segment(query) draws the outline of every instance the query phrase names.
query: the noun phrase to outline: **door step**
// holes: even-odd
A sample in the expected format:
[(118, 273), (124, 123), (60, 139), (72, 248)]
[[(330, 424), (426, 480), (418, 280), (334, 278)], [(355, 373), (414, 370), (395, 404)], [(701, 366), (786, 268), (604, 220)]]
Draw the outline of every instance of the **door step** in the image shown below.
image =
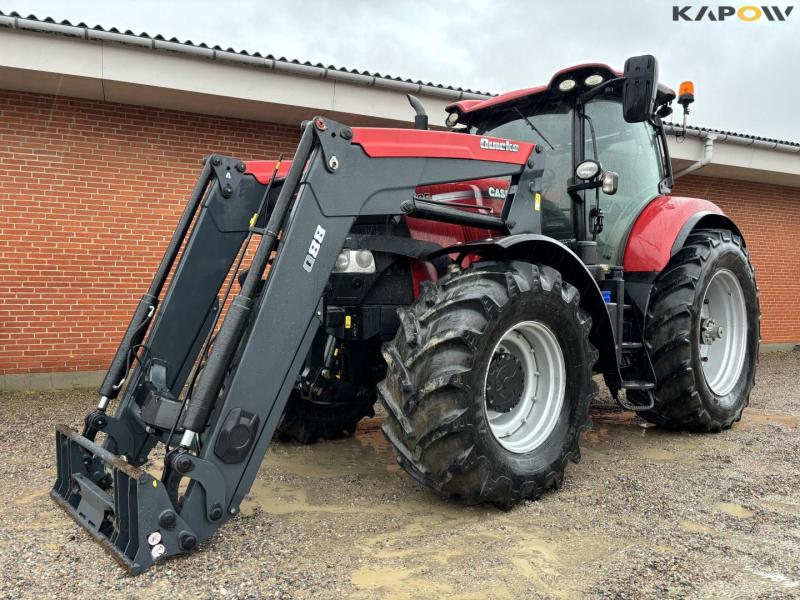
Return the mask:
[(640, 380), (630, 380), (626, 381), (623, 381), (621, 385), (622, 389), (631, 390), (643, 391), (652, 390), (655, 388), (655, 384), (651, 382)]
[(622, 345), (622, 349), (623, 351), (630, 350), (637, 350), (642, 348), (643, 344), (640, 342), (623, 342)]
[(633, 404), (627, 401), (627, 394), (617, 394), (616, 400), (624, 409), (637, 412), (650, 410), (654, 407), (655, 401), (654, 391), (655, 384), (651, 382), (638, 380), (629, 380), (622, 382), (621, 388), (626, 391), (631, 390), (645, 392), (648, 400), (647, 404)]

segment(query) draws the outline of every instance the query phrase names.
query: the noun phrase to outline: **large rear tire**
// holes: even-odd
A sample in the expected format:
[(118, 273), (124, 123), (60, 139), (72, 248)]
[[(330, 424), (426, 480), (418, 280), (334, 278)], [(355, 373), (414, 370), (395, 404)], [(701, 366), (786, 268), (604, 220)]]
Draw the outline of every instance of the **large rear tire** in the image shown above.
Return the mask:
[(580, 460), (579, 435), (589, 425), (588, 406), (595, 393), (591, 370), (598, 355), (588, 340), (592, 320), (579, 306), (579, 292), (550, 267), (522, 262), (484, 262), (447, 275), (436, 284), (428, 284), (411, 308), (399, 310), (401, 325), (393, 342), (384, 347), (388, 377), (378, 385), (378, 394), (389, 414), (382, 428), (397, 452), (399, 464), (423, 485), (467, 504), (490, 502), (506, 509), (522, 499), (536, 499), (547, 489), (560, 487), (568, 461)]
[(653, 410), (640, 413), (645, 418), (664, 427), (700, 431), (721, 431), (740, 419), (754, 384), (758, 356), (760, 315), (755, 273), (741, 239), (730, 231), (709, 229), (694, 231), (655, 281), (650, 300), (645, 328), (645, 339), (657, 378)]

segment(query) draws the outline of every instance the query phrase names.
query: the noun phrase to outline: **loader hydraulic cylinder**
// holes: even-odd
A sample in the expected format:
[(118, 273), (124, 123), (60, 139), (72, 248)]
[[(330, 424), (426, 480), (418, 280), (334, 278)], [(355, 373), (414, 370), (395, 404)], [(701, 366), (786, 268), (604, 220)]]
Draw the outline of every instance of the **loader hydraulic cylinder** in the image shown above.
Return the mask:
[(231, 360), (238, 346), (250, 315), (250, 310), (257, 288), (277, 243), (277, 237), (289, 212), (293, 196), (305, 167), (305, 159), (310, 153), (314, 140), (313, 123), (309, 122), (306, 126), (295, 154), (292, 164), (265, 229), (240, 292), (233, 300), (216, 340), (215, 346), (200, 377), (194, 394), (187, 401), (181, 425), (187, 430), (182, 439), (181, 445), (188, 448), (193, 438), (192, 434), (203, 430), (218, 395)]

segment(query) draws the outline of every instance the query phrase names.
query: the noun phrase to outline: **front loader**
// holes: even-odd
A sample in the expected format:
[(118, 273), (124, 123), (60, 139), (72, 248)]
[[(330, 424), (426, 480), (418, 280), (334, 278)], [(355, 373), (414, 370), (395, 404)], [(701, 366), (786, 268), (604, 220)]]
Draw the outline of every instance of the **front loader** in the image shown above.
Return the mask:
[[(101, 387), (98, 407), (87, 416), (81, 434), (61, 425), (56, 429), (57, 479), (50, 495), (133, 575), (170, 556), (191, 551), (237, 513), (277, 429), (306, 441), (350, 428), (380, 399), (389, 413), (383, 428), (405, 470), (427, 487), (468, 504), (489, 502), (505, 508), (560, 485), (568, 462), (577, 459), (598, 372), (622, 405), (666, 426), (718, 431), (740, 417), (752, 386), (758, 340), (758, 305), (754, 279), (739, 231), (711, 202), (667, 196), (672, 180), (661, 119), (675, 94), (657, 83), (655, 58), (630, 58), (623, 74), (594, 63), (559, 72), (547, 87), (452, 106), (451, 131), (429, 131), (416, 101), (418, 129), (352, 128), (321, 116), (306, 122), (292, 162), (245, 161), (210, 155), (147, 293), (141, 299)], [(607, 202), (619, 191), (638, 200), (612, 209)], [(153, 476), (152, 450), (164, 447), (162, 473)], [(618, 162), (618, 173), (602, 167), (600, 158)], [(247, 269), (241, 269), (251, 243), (257, 244)]]

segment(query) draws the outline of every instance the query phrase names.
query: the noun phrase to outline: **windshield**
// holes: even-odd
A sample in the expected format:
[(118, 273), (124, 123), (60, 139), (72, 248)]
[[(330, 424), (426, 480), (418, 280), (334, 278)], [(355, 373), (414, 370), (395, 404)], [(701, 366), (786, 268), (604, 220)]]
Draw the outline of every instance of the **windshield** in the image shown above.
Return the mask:
[(545, 101), (542, 96), (531, 107), (509, 108), (494, 112), (486, 119), (470, 127), (470, 133), (512, 139), (534, 143), (542, 147), (545, 152), (545, 170), (542, 180), (542, 230), (544, 234), (560, 240), (574, 239), (572, 220), (572, 204), (567, 188), (573, 169), (572, 130), (573, 108), (561, 101)]
[[(605, 263), (620, 264), (628, 231), (646, 204), (659, 193), (659, 184), (664, 176), (660, 147), (650, 123), (626, 123), (623, 117), (620, 98), (598, 97), (587, 103), (585, 113), (592, 121), (596, 133), (597, 157), (592, 146), (590, 128), (586, 122), (584, 157), (597, 159), (604, 169), (619, 173), (618, 193), (611, 197), (600, 192), (600, 205), (604, 213), (604, 230), (597, 236), (599, 261)], [(542, 180), (542, 234), (564, 241), (574, 239), (573, 202), (567, 190), (574, 173), (572, 138), (573, 110), (571, 105), (559, 99), (547, 99), (543, 94), (526, 107), (510, 107), (498, 109), (469, 128), (470, 133), (512, 139), (534, 143), (542, 147), (545, 154), (545, 170)], [(588, 213), (594, 202), (594, 189), (584, 195)], [(591, 223), (587, 223), (587, 231), (591, 231)]]

